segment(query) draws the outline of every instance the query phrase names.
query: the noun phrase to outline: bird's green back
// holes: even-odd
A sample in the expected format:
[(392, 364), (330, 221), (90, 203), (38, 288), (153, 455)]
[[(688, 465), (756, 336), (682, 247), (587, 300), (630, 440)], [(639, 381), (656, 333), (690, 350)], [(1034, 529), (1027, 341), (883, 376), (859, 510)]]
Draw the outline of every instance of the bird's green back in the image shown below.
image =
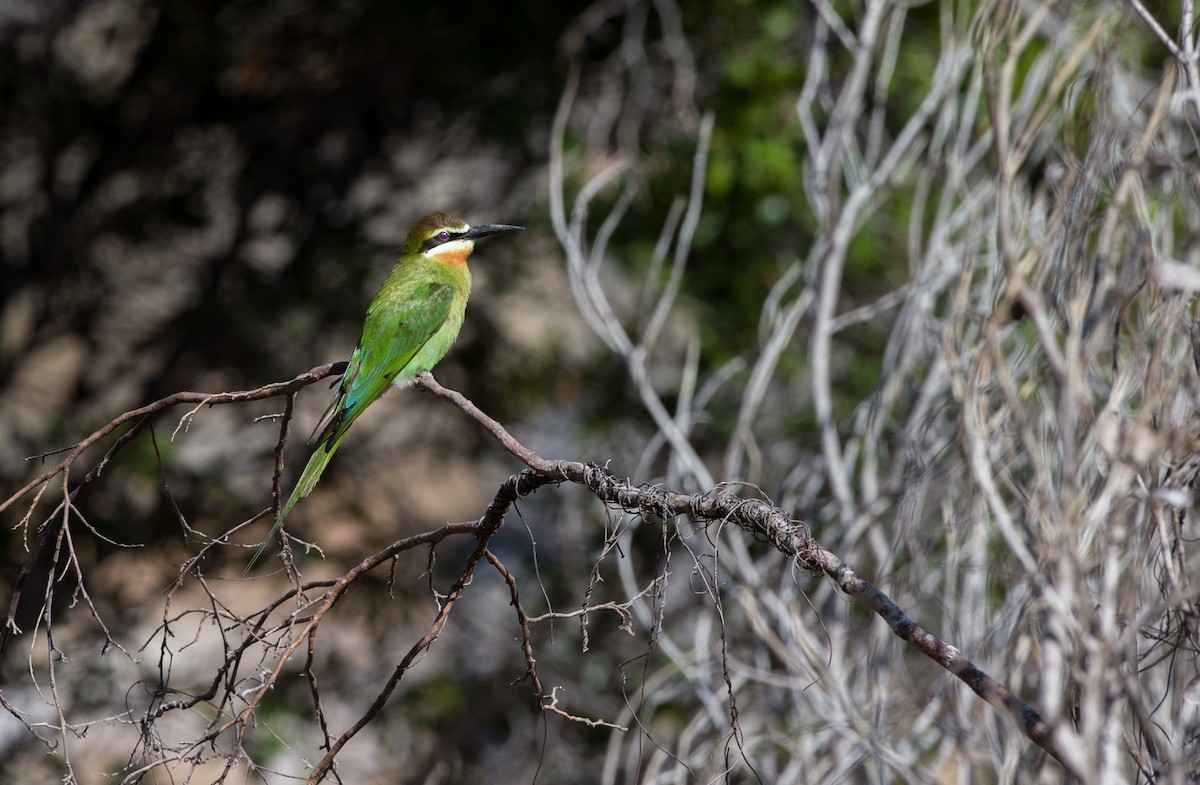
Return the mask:
[(405, 256), (396, 264), (368, 309), (358, 345), (342, 378), (330, 421), (325, 425), (316, 441), (326, 445), (333, 434), (347, 427), (392, 384), (403, 386), (411, 382), (418, 372), (432, 369), (451, 347), (460, 331), (470, 290), (470, 274), (466, 264), (446, 263), (415, 254)]

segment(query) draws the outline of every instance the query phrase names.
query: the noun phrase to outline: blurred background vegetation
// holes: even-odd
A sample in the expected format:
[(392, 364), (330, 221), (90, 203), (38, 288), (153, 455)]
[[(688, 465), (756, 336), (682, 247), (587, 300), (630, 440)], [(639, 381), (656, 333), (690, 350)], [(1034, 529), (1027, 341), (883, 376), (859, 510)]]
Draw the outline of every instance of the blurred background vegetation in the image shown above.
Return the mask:
[[(413, 220), (429, 210), (447, 209), (472, 221), (521, 223), (531, 230), (516, 240), (482, 247), (473, 261), (475, 292), (462, 338), (437, 373), (546, 454), (631, 464), (640, 449), (628, 434), (647, 428), (620, 369), (577, 317), (546, 216), (546, 161), (551, 121), (572, 62), (586, 70), (619, 54), (628, 25), (660, 25), (649, 4), (560, 2), (160, 2), (10, 2), (0, 9), (0, 211), (0, 479), (13, 490), (44, 466), (25, 457), (73, 443), (122, 411), (178, 390), (217, 391), (255, 387), (349, 355), (365, 310)], [(714, 56), (696, 64), (696, 82), (673, 92), (671, 107), (656, 106), (662, 85), (635, 85), (645, 114), (695, 118), (700, 103), (721, 114), (693, 268), (683, 287), (703, 317), (705, 363), (722, 363), (753, 344), (762, 296), (807, 230), (789, 217), (799, 202), (795, 124), (789, 121), (808, 10), (793, 2), (682, 7), (679, 22)], [(157, 425), (155, 446), (145, 437), (107, 469), (109, 480), (79, 498), (90, 524), (113, 542), (146, 544), (134, 552), (94, 538), (80, 547), (100, 605), (145, 637), (157, 597), (194, 546), (181, 535), (176, 508), (199, 530), (214, 532), (268, 504), (275, 427), (253, 419), (281, 408), (270, 402), (233, 411), (205, 410), (186, 434), (170, 440), (174, 418)], [(386, 396), (363, 422), (295, 525), (343, 561), (441, 521), (474, 518), (495, 486), (518, 466), (448, 408), (411, 392)], [(585, 781), (573, 762), (604, 746), (607, 734), (566, 726), (571, 742), (558, 752), (544, 748), (525, 691), (509, 684), (521, 671), (511, 629), (486, 630), (496, 649), (465, 676), (452, 632), (444, 643), (448, 666), (397, 699), (394, 711), (423, 733), (402, 781), (456, 781), (474, 766), (493, 771), (499, 754), (516, 782), (565, 755), (558, 781)], [(694, 139), (665, 121), (619, 141), (642, 153), (638, 206), (618, 241), (620, 263), (637, 272), (646, 265), (661, 216), (690, 175)], [(576, 542), (548, 521), (539, 521), (541, 581), (566, 600), (590, 568), (581, 512)], [(49, 775), (37, 741), (6, 732), (4, 780), (28, 783)], [(10, 586), (27, 555), (17, 509), (4, 526), (0, 585)], [(273, 724), (302, 726), (304, 693), (267, 703)], [(82, 771), (118, 769), (133, 748), (129, 745), (88, 752)], [(298, 433), (314, 424), (328, 398), (316, 387), (301, 395)], [(619, 648), (591, 666), (593, 685), (608, 692)], [(396, 619), (349, 613), (345, 627), (396, 626)], [(285, 485), (302, 464), (306, 448), (292, 440)], [(429, 602), (409, 580), (416, 624)], [(6, 680), (22, 673), (22, 647), (5, 665)], [(365, 771), (395, 771), (384, 751)], [(364, 676), (351, 707), (379, 686)], [(597, 101), (614, 88), (600, 80), (591, 86)], [(591, 127), (581, 125), (568, 142), (581, 146)], [(531, 560), (518, 537), (512, 557)]]
[[(687, 438), (718, 481), (749, 481), (894, 585), (924, 597), (944, 595), (925, 557), (951, 565), (953, 544), (918, 539), (974, 506), (936, 493), (965, 472), (942, 441), (885, 478), (886, 491), (848, 512), (825, 483), (809, 380), (810, 315), (790, 330), (754, 426), (759, 443), (731, 461), (745, 388), (789, 298), (817, 286), (821, 260), (801, 261), (826, 238), (852, 181), (919, 115), (950, 43), (984, 44), (986, 23), (1005, 12), (1038, 30), (1011, 75), (1028, 100), (1058, 106), (1017, 175), (1031, 213), (1058, 193), (1092, 147), (1162, 81), (1164, 51), (1121, 3), (795, 2), (784, 0), (517, 2), (14, 0), (0, 6), (0, 475), (5, 498), (44, 466), (25, 458), (74, 443), (122, 412), (178, 390), (245, 390), (350, 356), (368, 304), (415, 218), (442, 209), (474, 222), (522, 223), (530, 231), (481, 245), (471, 262), (476, 284), (461, 338), (436, 372), (543, 456), (607, 462), (617, 475), (704, 491), (700, 476), (676, 465), (627, 368), (581, 317), (550, 211), (555, 117), (564, 91), (574, 91), (563, 133), (566, 187), (577, 191), (606, 167), (622, 161), (621, 187), (600, 187), (581, 223), (584, 236), (604, 235), (604, 216), (622, 214), (598, 276), (626, 324), (644, 326), (672, 272), (657, 251), (681, 220), (699, 149), (707, 156), (686, 271), (648, 374), (672, 411), (689, 374), (712, 381)], [(718, 666), (707, 699), (690, 693), (682, 662), (722, 656), (713, 650), (660, 657), (647, 630), (630, 637), (612, 617), (596, 616), (585, 656), (574, 620), (538, 630), (544, 683), (569, 685), (573, 713), (612, 719), (627, 709), (647, 721), (643, 742), (533, 712), (503, 582), (482, 573), (459, 614), (376, 723), (340, 757), (344, 782), (627, 782), (699, 776), (670, 762), (700, 714), (729, 719)], [(269, 506), (276, 423), (281, 401), (203, 410), (172, 438), (180, 410), (124, 452), (77, 501), (97, 535), (75, 543), (94, 598), (134, 650), (154, 637), (164, 590), (196, 548), (178, 518), (213, 536)], [(327, 561), (301, 556), (309, 577), (334, 576), (395, 538), (480, 514), (497, 485), (520, 467), (485, 435), (432, 396), (410, 391), (386, 395), (356, 426), (316, 492), (298, 508), (288, 527), (323, 547)], [(960, 154), (978, 166), (957, 182), (934, 153), (914, 152), (847, 238), (838, 314), (929, 286), (929, 313), (949, 313), (958, 269), (931, 279), (917, 275), (918, 258), (934, 249), (935, 206), (970, 203), (966, 188), (997, 179), (979, 61), (954, 91), (961, 133), (985, 140)], [(355, 720), (432, 613), (422, 555), (412, 555), (341, 613), (321, 655), (331, 718), (339, 729)], [(578, 608), (612, 516), (568, 488), (525, 502), (498, 551), (523, 573), (528, 603)], [(901, 369), (889, 350), (902, 309), (884, 305), (842, 326), (830, 372), (835, 430), (920, 409), (952, 417), (959, 400), (920, 396), (939, 377), (932, 358)], [(908, 744), (904, 716), (864, 708), (852, 758), (823, 763), (853, 782), (895, 781), (898, 759), (917, 782), (978, 769)], [(863, 46), (889, 67), (849, 122), (854, 149), (827, 183), (812, 166), (813, 127), (796, 118), (803, 93), (820, 128), (839, 121), (838, 89), (860, 77), (852, 36), (886, 5), (892, 34)], [(733, 781), (794, 781), (819, 761), (796, 753), (795, 737), (841, 726), (775, 700), (765, 677), (740, 710), (762, 714), (768, 740)], [(303, 678), (269, 697), (245, 749), (259, 762), (300, 777), (319, 740)], [(141, 663), (80, 663), (72, 706), (102, 716), (143, 701), (158, 677), (155, 641)], [(62, 774), (42, 743), (0, 715), (0, 782), (51, 781)], [(126, 725), (101, 722), (78, 747), (77, 772), (116, 771), (150, 751)], [(633, 584), (645, 585), (671, 557), (660, 526), (627, 535)], [(306, 456), (301, 440), (330, 401), (320, 384), (301, 393), (283, 482), (288, 487)], [(0, 587), (13, 584), (29, 537), (19, 504), (3, 516)], [(893, 533), (905, 547), (855, 549), (886, 504), (901, 505), (911, 530)], [(29, 668), (27, 640), (0, 663), (4, 697), (23, 706), (40, 700), (20, 680)], [(98, 647), (90, 617), (61, 613), (58, 623), (81, 661)], [(895, 696), (919, 707), (945, 677), (915, 664)], [(211, 679), (211, 658), (178, 650), (176, 680), (185, 692)], [(1001, 253), (985, 238), (992, 221), (971, 213), (958, 260)], [(888, 370), (907, 373), (896, 413), (869, 408)], [(783, 563), (761, 577), (800, 608), (805, 585)], [(990, 279), (964, 319), (978, 325), (1003, 298)], [(682, 608), (703, 571), (684, 560), (672, 593)], [(591, 601), (628, 598), (610, 561)], [(1063, 54), (1096, 26), (1096, 55), (1082, 67)], [(207, 569), (235, 579), (248, 551), (232, 548)], [(898, 427), (874, 445), (897, 455), (921, 440)], [(690, 751), (720, 769), (723, 737), (715, 732)], [(768, 673), (781, 655), (765, 643), (744, 658)], [(1014, 601), (1004, 588), (982, 586), (990, 614)], [(949, 134), (947, 117), (920, 129), (931, 150)], [(1172, 221), (1181, 248), (1195, 229), (1184, 207)], [(1193, 178), (1194, 154), (1154, 165)], [(1101, 89), (1116, 63), (1129, 78), (1112, 97)], [(1059, 67), (1079, 85), (1063, 99), (1052, 81)], [(922, 327), (911, 334), (935, 353), (942, 335)], [(974, 639), (989, 653), (1005, 647), (991, 628)], [(961, 619), (931, 603), (931, 616), (953, 630)], [(1178, 3), (1150, 4), (1159, 18), (1179, 18)], [(638, 714), (639, 689), (654, 693), (654, 713)], [(1035, 329), (1019, 323), (1015, 340), (1035, 344)], [(927, 507), (905, 495), (917, 485), (932, 495)], [(262, 602), (273, 587), (235, 587)], [(837, 596), (822, 596), (813, 609), (840, 609)], [(842, 632), (879, 622), (851, 615)], [(999, 556), (987, 576), (1016, 569)], [(438, 559), (449, 562), (467, 546), (448, 546)], [(820, 49), (825, 72), (805, 70)]]

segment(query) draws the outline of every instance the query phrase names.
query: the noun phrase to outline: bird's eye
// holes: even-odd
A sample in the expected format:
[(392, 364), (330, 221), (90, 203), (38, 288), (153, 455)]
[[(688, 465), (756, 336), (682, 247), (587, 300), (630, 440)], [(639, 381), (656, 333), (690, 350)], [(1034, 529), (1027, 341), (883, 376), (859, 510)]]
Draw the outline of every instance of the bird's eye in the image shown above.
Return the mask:
[(448, 231), (444, 230), (437, 233), (436, 238), (439, 242), (446, 242), (451, 239), (451, 235)]

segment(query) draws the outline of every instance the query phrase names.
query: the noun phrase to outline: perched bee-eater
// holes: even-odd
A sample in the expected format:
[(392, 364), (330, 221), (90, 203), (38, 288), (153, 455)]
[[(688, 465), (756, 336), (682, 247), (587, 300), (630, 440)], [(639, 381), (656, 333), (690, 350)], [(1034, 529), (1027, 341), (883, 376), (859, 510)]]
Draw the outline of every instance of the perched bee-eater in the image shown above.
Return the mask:
[(472, 282), (466, 262), (477, 239), (497, 233), (518, 230), (524, 227), (505, 225), (472, 225), (440, 211), (419, 219), (406, 238), (403, 254), (368, 307), (359, 342), (341, 379), (337, 397), (314, 433), (316, 448), (270, 533), (251, 559), (246, 571), (256, 562), (294, 505), (312, 490), (353, 422), (392, 385), (403, 387), (411, 383), (419, 372), (431, 370), (445, 355), (459, 334)]

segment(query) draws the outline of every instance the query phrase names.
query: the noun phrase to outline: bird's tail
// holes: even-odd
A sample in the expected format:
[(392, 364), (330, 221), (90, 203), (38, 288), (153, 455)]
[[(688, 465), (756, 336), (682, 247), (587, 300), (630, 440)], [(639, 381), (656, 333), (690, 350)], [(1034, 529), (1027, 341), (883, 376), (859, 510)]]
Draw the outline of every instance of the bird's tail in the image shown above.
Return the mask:
[(249, 571), (261, 556), (290, 511), (297, 502), (312, 491), (345, 435), (352, 420), (345, 422), (322, 443), (318, 445), (309, 460), (286, 504), (285, 504), (266, 538), (253, 555), (244, 572)]

